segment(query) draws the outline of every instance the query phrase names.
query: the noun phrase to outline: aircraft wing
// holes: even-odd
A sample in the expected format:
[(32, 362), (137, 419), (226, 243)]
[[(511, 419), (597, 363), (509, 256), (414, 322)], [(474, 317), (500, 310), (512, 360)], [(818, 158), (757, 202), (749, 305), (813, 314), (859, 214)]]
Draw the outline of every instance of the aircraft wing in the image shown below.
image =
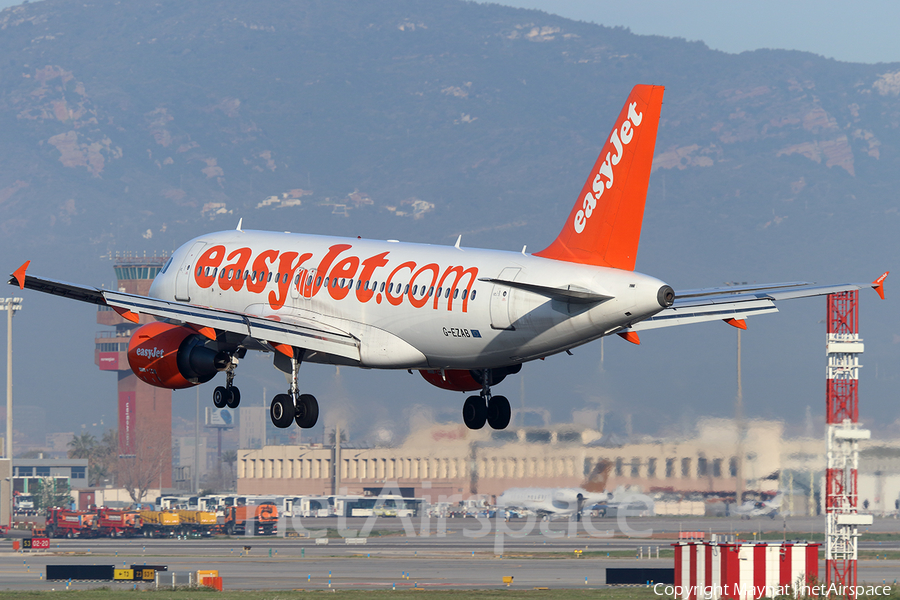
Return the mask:
[(184, 303), (174, 302), (143, 296), (79, 285), (25, 274), (24, 269), (20, 269), (9, 280), (10, 284), (29, 289), (95, 304), (109, 306), (125, 319), (136, 322), (141, 314), (192, 325), (200, 330), (205, 328), (244, 335), (271, 347), (283, 345), (340, 356), (360, 361), (359, 340), (351, 335), (334, 328), (291, 316), (290, 322), (273, 317), (249, 314)]
[(866, 288), (874, 288), (883, 299), (883, 284), (888, 272), (871, 283), (854, 283), (831, 285), (818, 285), (802, 282), (795, 282), (754, 286), (728, 287), (678, 291), (672, 306), (643, 321), (633, 324), (627, 331), (639, 331), (672, 326), (718, 320), (724, 320), (744, 329), (743, 321), (748, 317), (768, 313), (777, 312), (776, 302), (783, 300), (824, 295)]

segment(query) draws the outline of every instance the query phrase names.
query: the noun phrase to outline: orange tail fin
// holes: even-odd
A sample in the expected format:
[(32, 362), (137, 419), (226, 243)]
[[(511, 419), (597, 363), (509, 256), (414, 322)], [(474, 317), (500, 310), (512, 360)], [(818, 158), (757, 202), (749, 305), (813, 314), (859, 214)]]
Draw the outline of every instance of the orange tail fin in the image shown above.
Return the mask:
[(602, 150), (561, 232), (552, 244), (534, 255), (550, 259), (630, 270), (634, 270), (664, 91), (662, 86), (637, 85), (632, 90), (605, 145)]

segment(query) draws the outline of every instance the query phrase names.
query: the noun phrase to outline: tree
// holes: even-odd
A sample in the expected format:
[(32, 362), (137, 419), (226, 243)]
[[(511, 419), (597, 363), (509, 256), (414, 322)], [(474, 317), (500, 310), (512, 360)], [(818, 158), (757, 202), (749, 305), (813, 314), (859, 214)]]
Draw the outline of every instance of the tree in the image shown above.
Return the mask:
[(96, 486), (113, 472), (115, 462), (117, 457), (118, 435), (116, 430), (111, 429), (104, 433), (100, 442), (92, 434), (85, 432), (80, 435), (75, 435), (68, 445), (68, 458), (74, 458), (87, 459), (89, 468), (89, 486)]
[(66, 507), (72, 504), (74, 500), (70, 493), (70, 487), (67, 480), (53, 477), (41, 477), (36, 480), (35, 489), (33, 493), (34, 504), (36, 510), (42, 510), (54, 507)]
[(238, 459), (236, 450), (228, 450), (223, 452), (221, 456), (221, 461), (229, 465), (229, 472), (228, 483), (229, 489), (232, 485), (234, 473), (234, 465)]
[(97, 444), (96, 438), (88, 432), (85, 432), (80, 435), (73, 435), (73, 439), (67, 444), (70, 449), (67, 454), (69, 458), (90, 459), (93, 452)]
[(166, 465), (171, 463), (171, 448), (168, 438), (159, 430), (151, 428), (140, 428), (135, 431), (134, 436), (135, 456), (119, 457), (114, 466), (114, 473), (116, 477), (117, 485), (127, 490), (132, 500), (136, 504), (142, 503), (148, 491), (153, 488), (160, 486), (160, 478)]

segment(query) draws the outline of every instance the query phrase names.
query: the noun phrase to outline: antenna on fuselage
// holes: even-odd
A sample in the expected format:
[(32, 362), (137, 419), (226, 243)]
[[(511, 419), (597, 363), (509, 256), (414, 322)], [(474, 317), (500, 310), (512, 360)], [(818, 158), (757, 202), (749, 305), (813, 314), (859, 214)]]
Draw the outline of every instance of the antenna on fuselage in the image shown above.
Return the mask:
[(236, 228), (237, 231), (242, 231), (242, 218), (240, 218), (238, 224)]

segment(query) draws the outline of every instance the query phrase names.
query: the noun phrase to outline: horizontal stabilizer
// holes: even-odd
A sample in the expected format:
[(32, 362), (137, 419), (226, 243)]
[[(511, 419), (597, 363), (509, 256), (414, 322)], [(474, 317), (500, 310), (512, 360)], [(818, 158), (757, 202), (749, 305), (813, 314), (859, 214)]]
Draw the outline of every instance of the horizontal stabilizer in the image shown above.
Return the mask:
[(585, 304), (600, 303), (612, 299), (613, 297), (592, 292), (583, 289), (563, 288), (557, 288), (535, 284), (490, 278), (479, 278), (479, 281), (483, 281), (506, 286), (531, 292), (551, 299), (574, 304)]

